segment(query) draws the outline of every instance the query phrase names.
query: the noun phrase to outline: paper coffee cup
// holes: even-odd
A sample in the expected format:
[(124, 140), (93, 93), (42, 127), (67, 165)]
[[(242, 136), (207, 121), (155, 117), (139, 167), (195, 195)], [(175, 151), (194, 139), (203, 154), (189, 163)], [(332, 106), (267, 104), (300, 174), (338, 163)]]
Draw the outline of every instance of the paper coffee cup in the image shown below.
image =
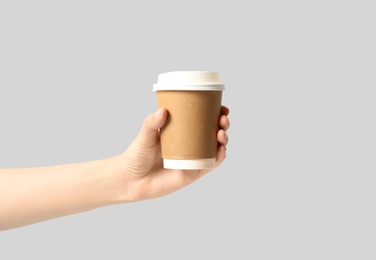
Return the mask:
[(169, 116), (166, 123), (160, 130), (162, 155), (164, 168), (175, 169), (207, 169), (214, 168), (217, 154), (217, 133), (221, 109), (222, 91), (226, 88), (221, 82), (218, 72), (202, 71), (174, 71), (160, 74), (157, 83), (153, 85), (153, 89), (157, 94), (158, 107), (165, 107), (169, 112)]

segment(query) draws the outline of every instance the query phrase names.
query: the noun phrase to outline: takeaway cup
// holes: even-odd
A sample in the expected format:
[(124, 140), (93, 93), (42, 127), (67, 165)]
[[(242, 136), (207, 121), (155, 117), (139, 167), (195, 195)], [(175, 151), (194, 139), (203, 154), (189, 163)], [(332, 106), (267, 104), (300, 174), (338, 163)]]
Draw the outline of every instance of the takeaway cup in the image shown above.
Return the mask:
[(159, 74), (157, 83), (153, 85), (153, 90), (156, 92), (158, 107), (165, 107), (168, 111), (168, 118), (166, 124), (160, 129), (161, 147), (164, 168), (173, 169), (185, 169), (189, 170), (214, 168), (217, 154), (217, 134), (221, 109), (222, 93), (225, 88), (224, 84), (222, 84), (218, 73), (210, 71), (173, 71)]

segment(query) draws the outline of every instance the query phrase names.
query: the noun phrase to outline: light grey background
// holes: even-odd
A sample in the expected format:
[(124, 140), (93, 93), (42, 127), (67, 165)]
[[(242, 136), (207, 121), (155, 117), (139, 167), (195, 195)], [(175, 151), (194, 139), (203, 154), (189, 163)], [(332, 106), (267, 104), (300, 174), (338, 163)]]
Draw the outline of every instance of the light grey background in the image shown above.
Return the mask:
[(228, 152), (228, 158), (219, 168), (190, 186), (163, 198), (131, 204), (103, 208), (0, 233), (0, 259), (324, 259), (376, 259), (375, 175), (376, 171), (375, 106), (376, 69), (375, 6), (374, 1), (326, 1), (0, 1), (0, 167), (25, 167), (51, 165), (91, 160), (115, 155), (125, 150), (137, 133), (145, 117), (156, 110), (155, 94), (151, 90), (159, 73), (176, 70), (218, 70), (227, 88), (222, 101), (231, 109)]

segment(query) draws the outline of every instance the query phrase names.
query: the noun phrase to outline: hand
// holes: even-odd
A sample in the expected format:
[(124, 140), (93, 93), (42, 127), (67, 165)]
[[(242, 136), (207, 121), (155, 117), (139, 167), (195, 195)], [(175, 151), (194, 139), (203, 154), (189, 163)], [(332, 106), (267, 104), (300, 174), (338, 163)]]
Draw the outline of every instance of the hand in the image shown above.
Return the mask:
[[(176, 170), (164, 169), (162, 160), (159, 133), (159, 129), (165, 124), (168, 113), (166, 109), (162, 109), (147, 117), (137, 137), (126, 151), (116, 156), (94, 161), (43, 167), (0, 169), (0, 230), (18, 227), (46, 220), (89, 210), (108, 205), (156, 198), (173, 192), (195, 181), (212, 170)], [(219, 122), (220, 129), (217, 133), (218, 147), (216, 162), (216, 166), (220, 165), (226, 157), (226, 145), (228, 141), (226, 131), (230, 125), (228, 118), (229, 111), (227, 107), (222, 107)]]
[[(175, 170), (163, 168), (163, 161), (161, 155), (161, 150), (159, 133), (159, 129), (165, 124), (168, 113), (167, 109), (161, 108), (155, 113), (150, 115), (146, 118), (140, 131), (137, 137), (128, 148), (125, 152), (120, 155), (121, 164), (122, 179), (125, 186), (123, 202), (131, 202), (148, 199), (155, 198), (169, 194), (190, 184), (214, 169), (196, 170)], [(216, 168), (225, 160), (226, 154), (226, 146), (228, 142), (228, 137), (226, 132), (230, 125), (228, 117), (229, 111), (228, 107), (222, 106), (219, 121), (219, 130), (217, 133), (218, 146), (216, 162)]]

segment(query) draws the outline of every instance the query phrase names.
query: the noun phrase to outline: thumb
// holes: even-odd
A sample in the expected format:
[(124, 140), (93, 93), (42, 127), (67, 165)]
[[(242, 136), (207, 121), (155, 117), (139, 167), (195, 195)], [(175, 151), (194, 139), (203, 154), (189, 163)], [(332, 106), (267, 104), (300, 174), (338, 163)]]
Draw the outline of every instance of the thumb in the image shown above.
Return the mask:
[(147, 146), (154, 145), (158, 139), (158, 131), (165, 123), (167, 119), (167, 115), (168, 113), (166, 109), (165, 108), (161, 108), (156, 112), (152, 114), (151, 114), (145, 119), (137, 138), (141, 145), (145, 145)]

